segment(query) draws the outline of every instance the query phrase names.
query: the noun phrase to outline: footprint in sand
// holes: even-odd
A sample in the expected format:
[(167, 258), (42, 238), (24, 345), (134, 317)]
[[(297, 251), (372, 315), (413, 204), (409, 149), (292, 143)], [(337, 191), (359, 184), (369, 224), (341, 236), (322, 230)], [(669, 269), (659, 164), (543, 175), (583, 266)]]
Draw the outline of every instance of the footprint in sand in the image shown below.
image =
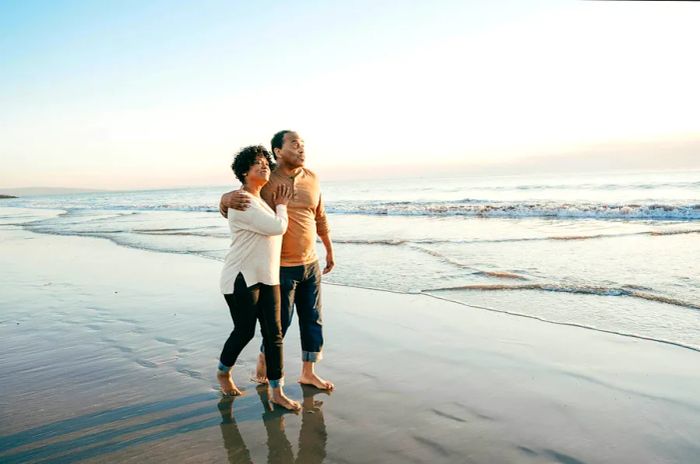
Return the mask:
[(135, 362), (140, 365), (147, 368), (158, 368), (158, 364), (155, 363), (151, 361), (146, 360), (136, 359)]
[(180, 373), (196, 379), (201, 379), (204, 377), (203, 376), (200, 372), (184, 368), (177, 368), (176, 371)]
[(126, 346), (121, 345), (117, 345), (113, 347), (120, 351), (126, 353), (133, 353), (134, 351), (135, 350)]
[(464, 419), (436, 409), (431, 409), (432, 412), (439, 416), (458, 422), (462, 423), (466, 423), (468, 421)]

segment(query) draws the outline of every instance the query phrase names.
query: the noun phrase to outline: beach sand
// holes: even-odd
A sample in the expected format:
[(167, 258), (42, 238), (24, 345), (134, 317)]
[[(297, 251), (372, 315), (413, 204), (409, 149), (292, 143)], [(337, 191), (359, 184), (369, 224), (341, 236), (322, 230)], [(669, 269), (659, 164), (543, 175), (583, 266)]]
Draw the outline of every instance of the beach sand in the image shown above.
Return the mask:
[(285, 341), (286, 389), (291, 398), (304, 399), (305, 409), (300, 414), (268, 409), (265, 391), (248, 380), (259, 346), (258, 336), (243, 352), (234, 371), (235, 382), (246, 390), (244, 397), (223, 400), (216, 387), (215, 370), (219, 352), (232, 326), (225, 302), (218, 292), (219, 262), (191, 256), (127, 249), (102, 239), (33, 234), (7, 225), (0, 232), (0, 462), (187, 462), (408, 463), (700, 463), (700, 353), (685, 348), (477, 309), (423, 295), (400, 294), (330, 285), (324, 285), (325, 356), (317, 371), (338, 385), (331, 395), (296, 384), (301, 362), (296, 320)]

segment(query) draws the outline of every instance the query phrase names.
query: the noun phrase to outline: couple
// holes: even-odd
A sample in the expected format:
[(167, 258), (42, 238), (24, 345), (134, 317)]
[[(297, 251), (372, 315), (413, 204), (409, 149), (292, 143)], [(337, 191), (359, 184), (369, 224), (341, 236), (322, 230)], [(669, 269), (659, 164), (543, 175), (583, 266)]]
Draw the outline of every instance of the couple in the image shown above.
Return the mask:
[(242, 189), (222, 195), (220, 213), (228, 219), (232, 237), (231, 247), (226, 256), (221, 276), (221, 289), (229, 308), (235, 326), (222, 350), (217, 375), (223, 394), (236, 396), (242, 394), (231, 379), (231, 370), (241, 351), (254, 336), (256, 320), (260, 321), (263, 342), (256, 369), (255, 381), (268, 384), (273, 388), (272, 402), (288, 409), (299, 410), (301, 404), (286, 397), (283, 391), (283, 338), (290, 324), (295, 306), (298, 314), (301, 337), (303, 366), (299, 382), (325, 390), (333, 390), (334, 385), (314, 372), (314, 363), (320, 360), (323, 343), (321, 308), (321, 274), (315, 249), (316, 235), (320, 237), (326, 250), (326, 265), (322, 273), (330, 272), (334, 266), (332, 245), (318, 180), (315, 174), (304, 167), (304, 142), (296, 132), (284, 130), (275, 134), (271, 140), (272, 155), (263, 146), (248, 146), (237, 153), (232, 165), (233, 172), (242, 184)]

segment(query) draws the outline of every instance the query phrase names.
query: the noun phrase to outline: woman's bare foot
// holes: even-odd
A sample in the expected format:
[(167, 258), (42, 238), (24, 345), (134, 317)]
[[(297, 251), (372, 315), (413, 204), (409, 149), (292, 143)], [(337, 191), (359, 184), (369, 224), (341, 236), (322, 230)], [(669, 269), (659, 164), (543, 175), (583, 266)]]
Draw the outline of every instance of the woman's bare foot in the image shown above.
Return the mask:
[(289, 399), (284, 393), (281, 388), (274, 388), (272, 397), (270, 401), (274, 404), (278, 405), (286, 409), (297, 412), (301, 410), (301, 405), (299, 402)]
[(219, 382), (222, 392), (224, 396), (237, 396), (242, 395), (242, 391), (237, 388), (232, 379), (230, 373), (225, 373), (217, 372), (217, 379)]
[(251, 377), (251, 380), (259, 384), (263, 385), (268, 384), (268, 380), (266, 370), (266, 365), (264, 353), (259, 353), (258, 359), (256, 367), (256, 370)]
[(332, 391), (335, 387), (333, 383), (329, 381), (323, 379), (313, 372), (302, 372), (298, 382), (303, 385), (310, 385), (322, 390)]

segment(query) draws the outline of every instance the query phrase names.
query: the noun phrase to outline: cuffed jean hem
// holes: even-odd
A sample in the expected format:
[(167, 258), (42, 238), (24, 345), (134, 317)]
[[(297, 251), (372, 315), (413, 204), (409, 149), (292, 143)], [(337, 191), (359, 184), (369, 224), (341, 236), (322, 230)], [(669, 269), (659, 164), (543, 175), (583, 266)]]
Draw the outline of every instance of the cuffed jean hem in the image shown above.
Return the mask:
[(217, 372), (221, 374), (227, 374), (231, 371), (232, 367), (233, 366), (226, 366), (222, 363), (220, 361), (217, 370)]
[(302, 351), (302, 361), (305, 362), (312, 362), (314, 363), (320, 361), (323, 357), (322, 352), (316, 352)]
[(273, 380), (268, 380), (270, 387), (275, 388), (276, 388), (284, 386), (284, 378), (279, 378), (281, 379)]

